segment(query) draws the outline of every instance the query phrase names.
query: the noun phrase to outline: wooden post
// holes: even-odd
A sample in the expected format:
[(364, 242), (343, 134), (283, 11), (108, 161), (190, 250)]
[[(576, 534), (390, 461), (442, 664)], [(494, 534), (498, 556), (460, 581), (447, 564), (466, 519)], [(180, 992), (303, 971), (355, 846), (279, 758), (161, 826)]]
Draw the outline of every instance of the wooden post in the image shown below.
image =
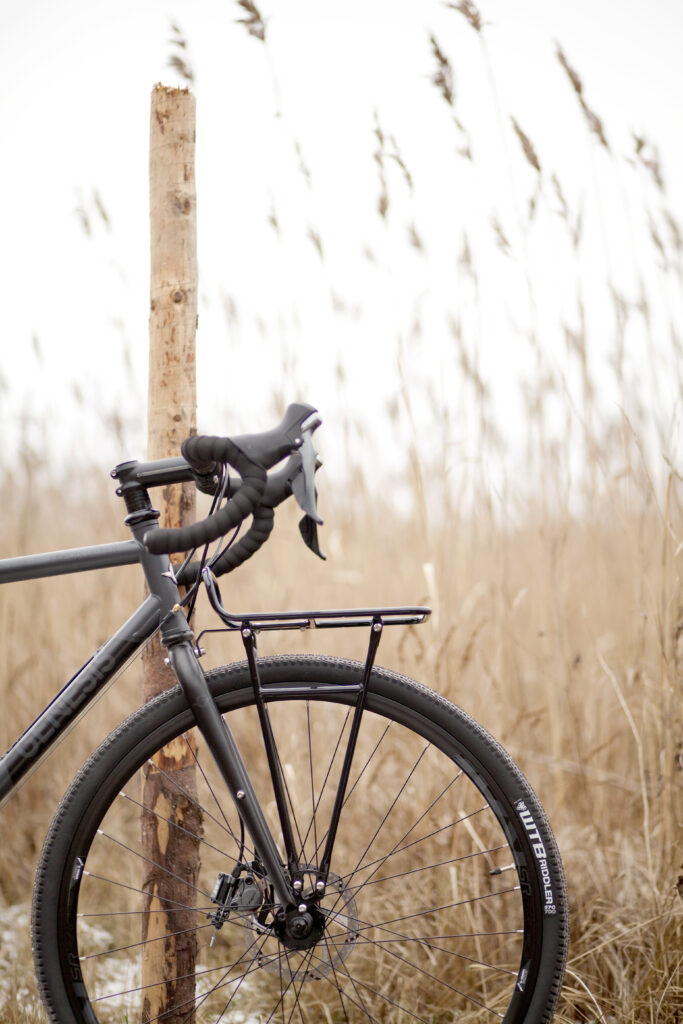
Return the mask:
[[(151, 96), (150, 159), (151, 290), (148, 431), (148, 460), (179, 455), (181, 441), (196, 430), (196, 387), (195, 342), (197, 311), (196, 203), (194, 159), (195, 141), (195, 99), (189, 91), (156, 85)], [(196, 911), (177, 907), (194, 907), (199, 864), (198, 839), (201, 823), (200, 809), (184, 794), (197, 794), (193, 752), (182, 737), (164, 748), (157, 768), (149, 764), (143, 769), (142, 802), (146, 809), (141, 813), (143, 866), (142, 889), (149, 893), (142, 924), (142, 1024), (152, 1020), (172, 1024), (193, 1019), (192, 1008), (195, 995)], [(195, 520), (195, 488), (190, 484), (165, 487), (161, 497), (161, 526), (183, 526)], [(143, 656), (143, 697), (148, 700), (175, 683), (175, 677), (165, 664), (158, 637)]]

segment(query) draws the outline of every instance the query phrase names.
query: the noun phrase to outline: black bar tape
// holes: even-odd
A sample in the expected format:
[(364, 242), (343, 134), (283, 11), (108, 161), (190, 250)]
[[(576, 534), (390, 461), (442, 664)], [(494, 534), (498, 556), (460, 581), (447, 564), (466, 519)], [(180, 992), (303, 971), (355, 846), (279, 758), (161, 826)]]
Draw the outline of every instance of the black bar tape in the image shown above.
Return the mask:
[(192, 467), (204, 471), (209, 464), (217, 462), (228, 462), (242, 477), (242, 484), (236, 495), (218, 512), (193, 524), (175, 529), (156, 529), (148, 531), (142, 539), (151, 554), (168, 554), (202, 546), (218, 539), (251, 515), (260, 502), (265, 489), (267, 477), (265, 469), (251, 460), (228, 438), (197, 436), (185, 440), (181, 447), (182, 455)]
[[(235, 569), (259, 550), (269, 537), (274, 525), (274, 509), (292, 495), (292, 481), (301, 470), (301, 460), (300, 453), (293, 454), (283, 468), (276, 472), (269, 474), (262, 502), (254, 511), (254, 519), (246, 535), (224, 553), (212, 567), (214, 574), (219, 576)], [(200, 561), (190, 562), (178, 577), (178, 581), (188, 586), (195, 582), (199, 573)], [(231, 487), (241, 488), (242, 484), (241, 478), (231, 482)]]
[(247, 467), (256, 464), (238, 447), (234, 444), (230, 438), (206, 435), (197, 435), (184, 440), (181, 445), (181, 453), (188, 463), (199, 473), (211, 472), (217, 462), (228, 463), (242, 475)]
[[(271, 534), (274, 524), (274, 508), (261, 505), (255, 510), (252, 524), (243, 538), (226, 550), (212, 566), (212, 571), (217, 577), (231, 571), (241, 565), (260, 549)], [(199, 561), (192, 561), (182, 572), (177, 574), (178, 584), (189, 586), (197, 580), (201, 564)]]

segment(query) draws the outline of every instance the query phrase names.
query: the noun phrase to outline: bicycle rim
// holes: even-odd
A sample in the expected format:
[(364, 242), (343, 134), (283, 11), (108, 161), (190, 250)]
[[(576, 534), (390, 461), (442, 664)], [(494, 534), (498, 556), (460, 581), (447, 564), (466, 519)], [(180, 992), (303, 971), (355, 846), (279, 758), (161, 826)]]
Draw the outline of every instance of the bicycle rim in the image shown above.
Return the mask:
[[(542, 811), (524, 779), (490, 737), (461, 712), (421, 686), (379, 669), (373, 674), (326, 891), (319, 904), (324, 923), (316, 941), (298, 949), (284, 943), (274, 929), (272, 894), (257, 865), (248, 866), (233, 910), (219, 918), (211, 897), (220, 875), (231, 872), (240, 847), (239, 818), (200, 739), (194, 775), (166, 773), (160, 749), (171, 740), (192, 745), (192, 720), (179, 691), (163, 696), (130, 718), (96, 753), (70, 789), (49, 833), (38, 874), (34, 910), (34, 940), (39, 979), (52, 1020), (108, 1024), (161, 1021), (165, 1024), (329, 1020), (333, 1022), (469, 1022), (550, 1020), (559, 989), (566, 946), (566, 911), (561, 867)], [(338, 692), (340, 685), (359, 681), (361, 665), (330, 659), (274, 659), (261, 662), (262, 677), (272, 695), (268, 702), (304, 874), (303, 899), (312, 897), (355, 697)], [(160, 885), (151, 904), (146, 880), (157, 867), (144, 859), (140, 837), (142, 775), (155, 772), (188, 805), (200, 861), (197, 877), (188, 882), (176, 867), (172, 899)], [(236, 737), (276, 841), (280, 833), (246, 666), (231, 666), (209, 674), (212, 690)], [(149, 957), (166, 966), (165, 996), (176, 991), (174, 1006), (158, 1015), (161, 978), (149, 971)], [(181, 829), (156, 805), (156, 823), (168, 846)], [(143, 942), (152, 914), (163, 924), (153, 942)], [(256, 858), (247, 836), (246, 863)]]

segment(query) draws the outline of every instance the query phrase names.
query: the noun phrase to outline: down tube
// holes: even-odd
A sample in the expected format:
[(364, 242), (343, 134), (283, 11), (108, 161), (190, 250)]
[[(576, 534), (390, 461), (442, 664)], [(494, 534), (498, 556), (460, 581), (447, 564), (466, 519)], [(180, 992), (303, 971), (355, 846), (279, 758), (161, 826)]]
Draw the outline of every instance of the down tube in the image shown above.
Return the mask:
[(161, 616), (159, 599), (152, 594), (127, 621), (72, 678), (0, 760), (0, 808), (4, 805), (16, 790), (51, 752), (109, 684), (136, 651), (159, 628)]

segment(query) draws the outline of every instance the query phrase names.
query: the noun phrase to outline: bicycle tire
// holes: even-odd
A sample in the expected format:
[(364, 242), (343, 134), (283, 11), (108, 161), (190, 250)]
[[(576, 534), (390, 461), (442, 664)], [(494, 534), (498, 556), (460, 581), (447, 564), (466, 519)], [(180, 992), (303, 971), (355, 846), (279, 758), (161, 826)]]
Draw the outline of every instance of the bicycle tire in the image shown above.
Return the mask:
[[(420, 684), (389, 670), (374, 668), (368, 685), (367, 702), (324, 899), (325, 934), (310, 950), (287, 950), (242, 902), (219, 930), (206, 916), (217, 909), (208, 899), (218, 871), (229, 872), (236, 856), (238, 820), (231, 801), (204, 787), (214, 774), (208, 751), (202, 755), (197, 802), (203, 805), (203, 827), (195, 829), (203, 860), (195, 896), (187, 889), (200, 951), (193, 979), (194, 997), (161, 1018), (162, 1022), (278, 1019), (347, 1021), (427, 1022), (504, 1020), (505, 1024), (544, 1024), (552, 1019), (562, 984), (568, 941), (568, 907), (561, 860), (544, 812), (526, 779), (495, 740), (465, 712)], [(141, 856), (133, 787), (145, 764), (160, 770), (159, 750), (174, 737), (186, 741), (195, 723), (178, 686), (140, 708), (101, 744), (73, 781), (57, 811), (45, 841), (36, 876), (32, 920), (34, 959), (43, 1001), (52, 1024), (89, 1024), (152, 1019), (141, 984), (139, 926), (147, 898), (135, 882)], [(259, 662), (298, 835), (313, 877), (355, 693), (344, 692), (363, 677), (361, 663), (317, 656), (277, 656)], [(251, 774), (255, 758), (264, 761), (247, 663), (236, 663), (206, 673), (211, 692), (235, 733)], [(264, 798), (267, 776), (251, 775), (277, 840), (272, 801)], [(257, 898), (267, 905), (267, 880), (260, 879)], [(167, 921), (176, 909), (166, 900)]]

